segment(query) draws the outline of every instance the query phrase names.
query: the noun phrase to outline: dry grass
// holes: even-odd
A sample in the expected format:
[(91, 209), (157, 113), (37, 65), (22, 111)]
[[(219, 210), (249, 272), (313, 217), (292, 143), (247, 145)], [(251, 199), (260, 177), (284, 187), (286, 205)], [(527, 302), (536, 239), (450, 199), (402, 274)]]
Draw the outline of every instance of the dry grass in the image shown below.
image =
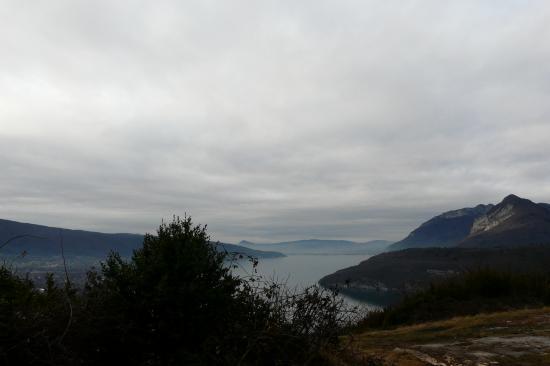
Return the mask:
[(447, 320), (402, 327), (390, 330), (367, 331), (362, 333), (344, 337), (342, 341), (350, 344), (348, 364), (353, 364), (353, 359), (364, 364), (404, 366), (427, 365), (538, 365), (550, 365), (550, 307), (538, 309), (528, 309), (455, 318)]

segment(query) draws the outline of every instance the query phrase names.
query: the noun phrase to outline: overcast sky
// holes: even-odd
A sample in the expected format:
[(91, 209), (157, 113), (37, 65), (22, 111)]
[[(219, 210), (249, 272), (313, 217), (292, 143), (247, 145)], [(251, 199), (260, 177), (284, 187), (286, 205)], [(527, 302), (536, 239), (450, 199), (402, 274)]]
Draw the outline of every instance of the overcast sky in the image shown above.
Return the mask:
[(184, 1), (15, 1), (0, 0), (0, 218), (36, 223), (113, 232), (151, 232), (163, 218), (190, 213), (196, 222), (207, 223), (213, 239), (270, 241), (305, 238), (378, 239), (397, 240), (440, 211), (500, 200), (510, 192), (538, 201), (550, 201), (550, 1), (473, 0), (375, 1), (362, 0)]

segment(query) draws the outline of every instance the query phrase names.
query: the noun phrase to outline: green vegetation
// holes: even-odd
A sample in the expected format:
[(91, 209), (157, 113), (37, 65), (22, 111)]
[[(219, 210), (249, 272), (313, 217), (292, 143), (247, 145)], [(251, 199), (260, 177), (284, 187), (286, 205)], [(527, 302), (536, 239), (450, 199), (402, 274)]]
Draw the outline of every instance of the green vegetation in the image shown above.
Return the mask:
[(397, 304), (380, 311), (370, 313), (361, 323), (357, 329), (374, 328), (384, 328), (450, 318), (457, 316), (471, 315), (513, 309), (550, 305), (550, 275), (545, 273), (516, 273), (482, 269), (463, 274), (432, 285), (427, 289), (408, 296)]
[(74, 288), (67, 277), (66, 284), (59, 286), (50, 274), (44, 289), (39, 289), (28, 279), (18, 277), (5, 265), (0, 270), (0, 363), (7, 365), (108, 365), (114, 364), (151, 365), (213, 364), (220, 365), (266, 365), (319, 364), (328, 363), (326, 349), (336, 349), (342, 329), (351, 322), (342, 301), (334, 294), (313, 286), (297, 294), (276, 283), (267, 282), (255, 275), (246, 280), (234, 276), (227, 265), (228, 253), (219, 252), (210, 241), (205, 227), (193, 225), (191, 218), (174, 218), (173, 222), (161, 224), (156, 235), (146, 235), (142, 247), (134, 252), (130, 260), (124, 260), (118, 253), (111, 253), (98, 271), (89, 272), (83, 288)]

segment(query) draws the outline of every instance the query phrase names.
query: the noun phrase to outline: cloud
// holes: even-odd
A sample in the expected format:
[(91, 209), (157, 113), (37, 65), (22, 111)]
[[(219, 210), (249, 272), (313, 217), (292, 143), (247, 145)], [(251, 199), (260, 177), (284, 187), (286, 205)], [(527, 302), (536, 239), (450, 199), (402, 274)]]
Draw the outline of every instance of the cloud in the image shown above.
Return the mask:
[(4, 48), (0, 67), (0, 168), (5, 174), (0, 183), (1, 217), (46, 224), (110, 231), (151, 232), (163, 217), (188, 212), (199, 222), (208, 223), (213, 237), (222, 240), (252, 239), (265, 241), (315, 237), (363, 240), (379, 238), (400, 239), (421, 222), (443, 210), (496, 201), (512, 191), (537, 201), (550, 201), (548, 147), (550, 132), (550, 44), (550, 6), (543, 1), (475, 1), (445, 2), (435, 1), (374, 2), (370, 1), (235, 1), (139, 2), (117, 1), (34, 3), (6, 2), (0, 11), (0, 40)]

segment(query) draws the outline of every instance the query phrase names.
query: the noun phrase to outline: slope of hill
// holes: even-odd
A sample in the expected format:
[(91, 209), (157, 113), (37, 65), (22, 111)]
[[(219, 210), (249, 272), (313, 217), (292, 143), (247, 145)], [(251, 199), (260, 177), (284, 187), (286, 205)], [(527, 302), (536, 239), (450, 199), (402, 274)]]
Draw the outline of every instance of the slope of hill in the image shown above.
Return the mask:
[(538, 203), (538, 205), (544, 208), (549, 211), (550, 211), (550, 204), (546, 203)]
[(385, 251), (391, 242), (383, 240), (377, 240), (361, 243), (343, 240), (326, 240), (311, 239), (307, 240), (302, 240), (265, 244), (259, 244), (246, 241), (241, 241), (239, 245), (254, 249), (274, 251), (280, 252), (286, 254), (357, 254), (374, 255)]
[(23, 223), (7, 220), (0, 220), (0, 243), (3, 244), (13, 238), (18, 238), (5, 245), (2, 249), (2, 253), (7, 254), (19, 254), (25, 251), (30, 255), (56, 255), (60, 253), (60, 240), (63, 239), (63, 245), (65, 253), (69, 255), (104, 256), (111, 250), (115, 250), (124, 255), (130, 255), (134, 249), (142, 245), (143, 235), (133, 234), (110, 234), (79, 230), (72, 230), (33, 224)]
[[(132, 254), (133, 250), (140, 247), (143, 241), (143, 235), (137, 234), (112, 234), (78, 230), (72, 230), (0, 219), (0, 254), (18, 255), (24, 253), (33, 256), (56, 256), (60, 254), (60, 242), (62, 237), (65, 255), (74, 255), (104, 258), (112, 250), (119, 252), (122, 256), (128, 256)], [(216, 248), (230, 252), (236, 252), (259, 258), (269, 258), (285, 256), (280, 253), (252, 249), (232, 244), (222, 243)]]
[(473, 224), (476, 219), (482, 216), (494, 206), (490, 204), (488, 205), (481, 205), (471, 208), (467, 208), (446, 212), (429, 220), (413, 231), (404, 239), (390, 246), (389, 250), (399, 250), (408, 248), (423, 247), (449, 247), (455, 245), (467, 237), (470, 233)]
[(279, 252), (273, 251), (266, 251), (253, 249), (239, 245), (224, 243), (219, 243), (217, 247), (220, 250), (224, 250), (230, 253), (234, 253), (241, 254), (245, 256), (250, 256), (256, 258), (276, 258), (285, 257), (285, 255)]
[(383, 292), (387, 291), (405, 294), (426, 287), (432, 282), (444, 279), (451, 275), (482, 268), (490, 268), (498, 270), (519, 272), (538, 271), (546, 271), (550, 266), (550, 246), (528, 246), (509, 248), (416, 248), (393, 252), (384, 253), (370, 258), (355, 266), (343, 269), (322, 278), (319, 283), (326, 287), (338, 287), (344, 292), (357, 290)]

